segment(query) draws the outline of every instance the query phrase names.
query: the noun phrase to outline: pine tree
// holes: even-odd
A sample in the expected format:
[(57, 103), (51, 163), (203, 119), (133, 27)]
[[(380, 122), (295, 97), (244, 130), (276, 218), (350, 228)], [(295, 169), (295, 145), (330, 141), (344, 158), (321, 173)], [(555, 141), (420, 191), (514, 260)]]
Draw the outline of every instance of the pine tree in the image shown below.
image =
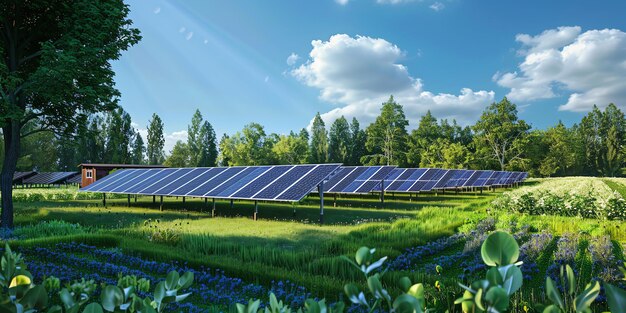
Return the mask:
[(309, 155), (311, 163), (324, 163), (327, 161), (328, 151), (328, 136), (325, 124), (318, 111), (315, 117), (312, 124), (311, 133), (311, 138), (310, 151)]
[(350, 126), (346, 118), (342, 116), (335, 120), (331, 126), (329, 134), (328, 157), (328, 161), (336, 163), (349, 163), (350, 149), (352, 146), (351, 139)]
[(163, 131), (164, 126), (162, 121), (158, 115), (154, 113), (149, 123), (147, 131), (148, 132), (147, 137), (147, 153), (148, 163), (154, 165), (160, 164), (163, 162), (164, 154), (163, 150), (165, 142)]

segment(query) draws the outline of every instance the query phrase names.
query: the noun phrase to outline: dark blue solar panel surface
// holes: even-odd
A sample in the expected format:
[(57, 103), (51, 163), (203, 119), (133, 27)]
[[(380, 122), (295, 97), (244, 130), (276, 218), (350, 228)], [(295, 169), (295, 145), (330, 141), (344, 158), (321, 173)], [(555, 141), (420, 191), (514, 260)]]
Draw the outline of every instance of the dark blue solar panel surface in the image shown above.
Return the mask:
[(189, 196), (203, 196), (207, 194), (213, 190), (220, 187), (223, 184), (233, 179), (237, 179), (239, 173), (244, 171), (247, 167), (231, 167), (227, 168), (209, 181), (205, 184), (200, 184), (197, 188), (193, 190), (188, 193)]
[(490, 178), (486, 181), (485, 186), (492, 186), (496, 184), (502, 176), (505, 173), (500, 171), (496, 171), (489, 177)]
[(396, 166), (349, 166), (347, 167), (341, 167), (324, 185), (325, 192), (336, 193), (367, 193), (371, 192), (375, 189), (380, 190), (380, 186), (383, 180), (388, 181), (387, 178)]
[(285, 200), (294, 199), (300, 200), (305, 195), (309, 193), (325, 179), (329, 175), (340, 166), (336, 164), (323, 164), (318, 166), (313, 170), (309, 172), (309, 173), (280, 195), (277, 196), (276, 200)]
[(340, 164), (314, 165), (256, 166), (247, 167), (211, 168), (129, 169), (119, 171), (108, 176), (85, 188), (79, 191), (87, 191), (130, 194), (192, 196), (239, 199), (286, 201), (299, 201), (318, 185), (329, 175), (338, 168)]
[(185, 196), (197, 189), (201, 188), (207, 184), (209, 184), (215, 180), (223, 172), (229, 168), (222, 167), (220, 168), (210, 168), (196, 177), (187, 184), (180, 187), (171, 193), (171, 195), (181, 196)]
[(142, 190), (148, 187), (160, 179), (167, 174), (163, 172), (165, 170), (161, 169), (151, 169), (146, 171), (152, 174), (141, 182), (127, 189), (127, 192), (132, 193), (140, 192)]
[(259, 192), (255, 197), (262, 199), (272, 199), (282, 192), (287, 189), (291, 186), (300, 178), (304, 176), (316, 167), (313, 165), (307, 165), (305, 166), (299, 166), (295, 167), (287, 173)]
[(256, 179), (252, 182), (240, 190), (233, 194), (233, 197), (239, 197), (248, 198), (253, 196), (274, 181), (279, 177), (288, 171), (293, 169), (293, 167), (282, 166), (278, 167), (274, 167), (270, 169)]
[(484, 171), (476, 170), (478, 171), (474, 171), (468, 179), (463, 185), (465, 187), (476, 187), (477, 185), (477, 183), (483, 172)]

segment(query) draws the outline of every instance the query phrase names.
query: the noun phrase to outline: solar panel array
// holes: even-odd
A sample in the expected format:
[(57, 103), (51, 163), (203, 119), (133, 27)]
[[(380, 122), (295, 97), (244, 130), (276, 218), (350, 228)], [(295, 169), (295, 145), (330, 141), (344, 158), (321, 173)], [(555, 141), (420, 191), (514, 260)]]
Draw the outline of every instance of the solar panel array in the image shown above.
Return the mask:
[(80, 184), (82, 180), (82, 176), (81, 175), (77, 175), (73, 177), (72, 177), (67, 180), (67, 183), (74, 184)]
[(373, 191), (375, 187), (380, 186), (390, 173), (397, 166), (345, 166), (339, 168), (324, 184), (324, 192), (335, 193), (354, 193), (352, 194), (367, 193)]
[(189, 168), (142, 169), (127, 169), (119, 170), (79, 190), (82, 191), (112, 193), (150, 195), (203, 197), (210, 198), (279, 201), (299, 201), (314, 189), (333, 172), (339, 168), (340, 164), (314, 164), (310, 165), (245, 166), (239, 167)]
[(13, 182), (18, 181), (22, 179), (24, 179), (31, 176), (36, 175), (36, 172), (32, 171), (28, 171), (26, 172), (15, 172), (13, 176)]
[(23, 182), (25, 184), (55, 184), (64, 183), (70, 178), (80, 174), (76, 172), (40, 172), (33, 176), (24, 179)]
[[(494, 186), (509, 185), (522, 181), (527, 177), (528, 173), (524, 172), (510, 172), (482, 170), (441, 169), (427, 168), (397, 168), (392, 170), (388, 177), (386, 178), (385, 191), (394, 192), (416, 192), (443, 189)], [(380, 192), (380, 187), (374, 189)]]

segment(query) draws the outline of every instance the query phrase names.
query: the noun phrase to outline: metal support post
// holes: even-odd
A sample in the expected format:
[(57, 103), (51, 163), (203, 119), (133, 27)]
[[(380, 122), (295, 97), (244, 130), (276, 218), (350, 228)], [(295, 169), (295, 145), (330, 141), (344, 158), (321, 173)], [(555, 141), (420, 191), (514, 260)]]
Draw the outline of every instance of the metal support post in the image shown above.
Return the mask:
[(160, 211), (163, 211), (163, 196), (160, 196)]
[(254, 218), (255, 222), (257, 220), (258, 210), (258, 202), (256, 199), (254, 202)]
[(216, 215), (216, 205), (215, 198), (212, 198), (212, 217), (215, 217)]
[(323, 183), (322, 181), (318, 187), (318, 189), (320, 200), (320, 220), (319, 218), (320, 225), (323, 225), (324, 221), (324, 200)]

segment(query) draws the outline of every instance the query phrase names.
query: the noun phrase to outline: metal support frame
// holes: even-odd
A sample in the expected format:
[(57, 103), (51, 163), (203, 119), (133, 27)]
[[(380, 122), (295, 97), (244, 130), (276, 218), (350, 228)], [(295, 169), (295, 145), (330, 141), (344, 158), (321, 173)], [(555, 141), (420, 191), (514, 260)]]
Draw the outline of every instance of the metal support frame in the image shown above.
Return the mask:
[(129, 193), (127, 196), (127, 203), (128, 207), (131, 207), (131, 196)]
[(156, 204), (156, 197), (157, 196), (153, 195), (153, 204)]
[(320, 217), (319, 219), (320, 225), (323, 225), (324, 221), (324, 192), (323, 181), (319, 184), (318, 189), (318, 191), (320, 199)]
[(184, 205), (186, 201), (186, 197), (182, 197), (182, 202)]
[(385, 179), (381, 180), (381, 189), (380, 198), (381, 204), (385, 205), (384, 204), (384, 200), (385, 188), (384, 180)]
[(255, 222), (257, 220), (258, 210), (258, 202), (256, 199), (254, 202), (254, 218)]
[(103, 201), (102, 199), (103, 203), (103, 206), (106, 207), (106, 193), (103, 193)]
[(232, 198), (230, 201), (230, 209), (233, 209), (234, 205), (233, 200)]
[(163, 211), (163, 196), (160, 196), (160, 211)]
[(335, 193), (332, 195), (334, 196), (333, 203), (333, 207), (336, 207), (337, 205), (337, 194)]
[(216, 203), (215, 198), (212, 198), (212, 217), (215, 217), (216, 215)]
[(134, 198), (134, 202), (137, 203), (138, 199), (138, 195), (135, 195)]

